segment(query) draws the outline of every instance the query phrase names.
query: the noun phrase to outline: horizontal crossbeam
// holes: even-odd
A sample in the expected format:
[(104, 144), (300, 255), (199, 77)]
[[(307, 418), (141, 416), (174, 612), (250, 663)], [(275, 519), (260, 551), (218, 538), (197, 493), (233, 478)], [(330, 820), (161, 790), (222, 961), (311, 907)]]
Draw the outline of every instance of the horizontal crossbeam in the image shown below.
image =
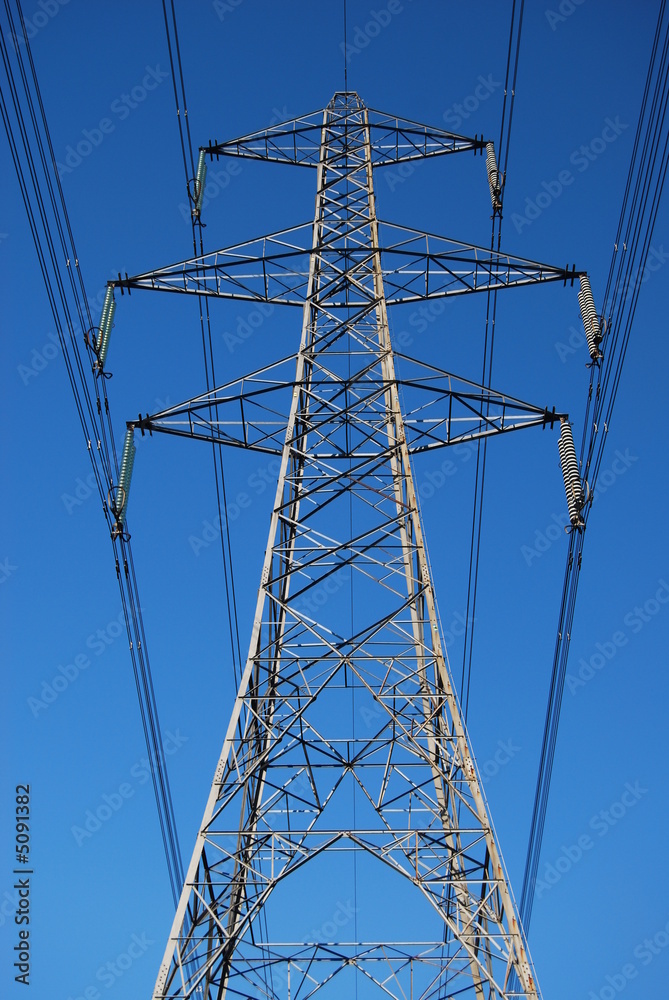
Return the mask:
[[(480, 385), (407, 356), (397, 355), (410, 370), (410, 377), (387, 381), (371, 373), (349, 379), (333, 377), (332, 373), (312, 379), (309, 388), (310, 413), (299, 434), (310, 433), (309, 460), (321, 461), (347, 457), (370, 458), (388, 454), (389, 445), (386, 435), (377, 433), (388, 392), (394, 387), (402, 387), (405, 406), (404, 425), (409, 452), (413, 454), (528, 427), (551, 425), (567, 416), (546, 407), (539, 407)], [(161, 432), (280, 456), (284, 445), (289, 412), (294, 390), (300, 388), (300, 383), (280, 377), (296, 361), (292, 356), (199, 396), (131, 423), (143, 432)]]
[(211, 157), (230, 156), (309, 167), (318, 167), (324, 134), (326, 141), (331, 141), (346, 129), (348, 142), (351, 146), (355, 144), (355, 129), (359, 129), (361, 136), (368, 131), (370, 138), (372, 166), (376, 167), (464, 151), (483, 151), (487, 141), (477, 137), (471, 138), (371, 109), (367, 110), (368, 124), (364, 123), (361, 115), (357, 126), (351, 108), (351, 97), (354, 102), (357, 95), (349, 95), (348, 105), (337, 114), (330, 114), (324, 127), (324, 110), (318, 111), (269, 126), (241, 137), (220, 143), (216, 141), (202, 148)]
[[(366, 307), (377, 301), (373, 278), (373, 261), (379, 257), (387, 306), (502, 288), (559, 281), (572, 283), (582, 272), (535, 261), (389, 223), (378, 222), (379, 246), (375, 249), (349, 230), (340, 238), (334, 223), (321, 243), (312, 247), (313, 224), (305, 224), (137, 275), (118, 279), (114, 284), (121, 289), (147, 289), (248, 301), (304, 306), (312, 258), (317, 260), (322, 278), (318, 304), (329, 309)], [(344, 276), (349, 284), (346, 297), (340, 293)]]

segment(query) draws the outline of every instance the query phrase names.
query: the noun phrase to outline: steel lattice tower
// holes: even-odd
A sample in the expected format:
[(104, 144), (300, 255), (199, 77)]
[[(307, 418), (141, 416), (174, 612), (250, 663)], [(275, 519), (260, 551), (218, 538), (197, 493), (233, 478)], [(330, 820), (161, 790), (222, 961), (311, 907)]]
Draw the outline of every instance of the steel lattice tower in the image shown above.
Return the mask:
[[(392, 352), (386, 306), (399, 302), (554, 280), (572, 281), (575, 273), (376, 221), (372, 168), (427, 156), (486, 149), (486, 143), (369, 111), (354, 92), (337, 93), (325, 110), (202, 151), (208, 155), (235, 155), (314, 167), (318, 176), (314, 223), (117, 282), (116, 286), (304, 305), (298, 354), (209, 393), (130, 424), (129, 431), (163, 431), (279, 455), (281, 463), (247, 660), (153, 997), (157, 998), (217, 998), (391, 997), (401, 999), (538, 997), (538, 990), (444, 652), (411, 466), (412, 453), (566, 418)], [(328, 917), (348, 885), (354, 894), (342, 930)], [(305, 922), (316, 923), (319, 901), (336, 934), (305, 935)], [(318, 621), (305, 612), (305, 598), (322, 595)], [(355, 896), (358, 885), (373, 901), (364, 907)]]

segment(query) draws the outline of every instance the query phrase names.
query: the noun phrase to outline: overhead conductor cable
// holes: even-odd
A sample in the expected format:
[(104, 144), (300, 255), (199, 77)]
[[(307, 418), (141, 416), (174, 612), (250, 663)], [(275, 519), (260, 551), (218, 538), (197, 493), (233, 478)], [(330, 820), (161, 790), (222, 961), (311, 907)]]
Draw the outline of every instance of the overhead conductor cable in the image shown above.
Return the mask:
[[(125, 501), (120, 524), (117, 519), (117, 488), (113, 481), (119, 477), (112, 425), (104, 379), (96, 378), (89, 384), (76, 333), (78, 328), (90, 331), (85, 341), (97, 356), (91, 368), (95, 376), (102, 375), (114, 316), (113, 290), (108, 288), (100, 326), (94, 329), (64, 196), (20, 0), (5, 0), (4, 6), (13, 45), (10, 50), (4, 23), (0, 23), (0, 68), (6, 74), (0, 86), (0, 117), (8, 135), (9, 145), (52, 314), (106, 521), (109, 525), (124, 616), (130, 641), (130, 653), (136, 685), (173, 896), (176, 906), (184, 879), (143, 625), (128, 535), (122, 530), (128, 499), (129, 469), (124, 476)], [(129, 449), (126, 467), (134, 455), (134, 448)]]

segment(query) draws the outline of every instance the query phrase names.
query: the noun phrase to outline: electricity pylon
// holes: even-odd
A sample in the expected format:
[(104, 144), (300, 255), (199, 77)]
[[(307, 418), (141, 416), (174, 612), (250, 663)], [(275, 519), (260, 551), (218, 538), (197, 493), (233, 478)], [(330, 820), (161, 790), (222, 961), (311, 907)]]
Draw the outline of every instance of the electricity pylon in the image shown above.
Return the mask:
[[(326, 110), (203, 150), (192, 194), (198, 221), (204, 184), (204, 156), (234, 155), (314, 167), (318, 178), (314, 222), (121, 281), (115, 285), (304, 306), (298, 353), (185, 403), (128, 424), (128, 456), (134, 430), (170, 433), (280, 455), (280, 470), (246, 662), (153, 998), (217, 998), (391, 997), (404, 1000), (539, 997), (535, 977), (445, 656), (411, 466), (411, 454), (558, 420), (568, 428), (565, 415), (512, 398), (392, 351), (386, 307), (399, 302), (549, 281), (573, 281), (576, 273), (377, 221), (372, 168), (435, 155), (486, 149), (493, 210), (499, 210), (499, 184), (491, 145), (371, 111), (351, 92), (336, 93)], [(123, 530), (128, 483), (119, 484), (119, 531)]]

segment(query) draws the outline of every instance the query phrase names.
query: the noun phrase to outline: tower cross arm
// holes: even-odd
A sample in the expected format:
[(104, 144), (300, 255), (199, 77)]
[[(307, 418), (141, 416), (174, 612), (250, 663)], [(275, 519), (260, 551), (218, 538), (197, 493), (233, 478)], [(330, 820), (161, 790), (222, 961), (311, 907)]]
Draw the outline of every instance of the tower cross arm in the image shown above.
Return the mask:
[[(537, 261), (389, 223), (379, 223), (379, 247), (372, 248), (350, 237), (345, 246), (335, 235), (312, 246), (313, 226), (307, 223), (136, 275), (119, 279), (113, 284), (120, 289), (145, 289), (302, 307), (307, 296), (311, 258), (317, 258), (321, 276), (320, 303), (329, 308), (365, 307), (377, 302), (370, 263), (379, 255), (387, 305), (524, 285), (559, 281), (571, 284), (582, 272)], [(350, 285), (347, 299), (341, 296), (340, 288), (345, 275)]]
[(571, 285), (581, 273), (574, 268), (553, 265), (447, 238), (413, 230), (390, 223), (379, 223), (379, 241), (387, 306), (409, 302), (532, 284), (560, 281)]
[(307, 223), (131, 276), (119, 277), (114, 285), (121, 290), (141, 289), (258, 302), (303, 306), (307, 287), (313, 230), (313, 223)]
[(487, 140), (482, 136), (468, 137), (436, 127), (389, 115), (370, 108), (368, 115), (372, 165), (376, 167), (441, 155), (466, 151), (481, 152), (486, 148)]
[(294, 386), (295, 356), (291, 355), (210, 391), (137, 420), (133, 425), (143, 433), (160, 432), (270, 454), (281, 455)]
[[(468, 137), (436, 127), (369, 109), (367, 113), (367, 122), (356, 121), (348, 108), (328, 116), (326, 131), (334, 136), (345, 129), (348, 137), (357, 129), (362, 133), (364, 128), (369, 136), (372, 167), (382, 166), (464, 151), (482, 152), (487, 142), (482, 136)], [(323, 110), (274, 124), (243, 136), (221, 142), (216, 141), (200, 148), (212, 159), (222, 156), (229, 156), (308, 167), (318, 167), (323, 136)]]
[[(363, 460), (381, 456), (389, 452), (387, 439), (364, 433), (364, 428), (384, 404), (387, 393), (394, 387), (401, 388), (406, 410), (402, 417), (408, 450), (411, 455), (530, 427), (553, 425), (568, 417), (554, 408), (541, 407), (462, 378), (405, 355), (397, 355), (409, 376), (391, 381), (369, 376), (355, 386), (357, 401), (355, 412), (347, 411), (345, 401), (352, 387), (347, 380), (335, 381), (331, 376), (312, 379), (310, 394), (315, 400), (327, 392), (328, 402), (321, 410), (312, 406), (306, 426), (316, 442), (312, 447), (312, 457), (318, 460), (347, 457)], [(143, 432), (160, 432), (279, 456), (285, 441), (293, 392), (298, 387), (290, 370), (296, 359), (291, 356), (216, 389), (140, 419), (133, 424)], [(344, 446), (342, 429), (346, 421), (361, 428), (356, 444), (350, 444), (355, 435), (349, 435)]]

